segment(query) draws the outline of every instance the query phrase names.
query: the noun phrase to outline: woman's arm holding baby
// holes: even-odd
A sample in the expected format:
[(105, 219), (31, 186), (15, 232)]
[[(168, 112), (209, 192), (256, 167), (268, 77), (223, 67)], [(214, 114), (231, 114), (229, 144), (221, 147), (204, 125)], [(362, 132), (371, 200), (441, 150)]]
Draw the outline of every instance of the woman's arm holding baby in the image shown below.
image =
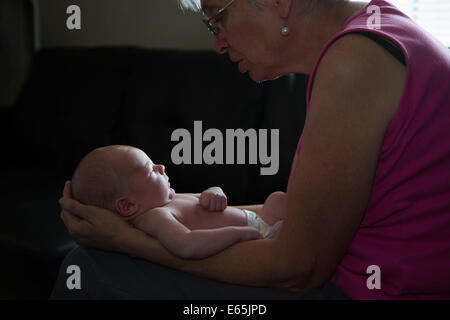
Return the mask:
[(269, 240), (249, 241), (239, 242), (215, 255), (204, 259), (194, 260), (183, 259), (174, 255), (157, 240), (140, 230), (130, 227), (126, 221), (105, 209), (84, 205), (71, 199), (70, 190), (70, 183), (67, 183), (64, 192), (64, 196), (60, 201), (62, 208), (61, 216), (69, 231), (70, 236), (82, 245), (105, 249), (106, 250), (123, 252), (133, 257), (143, 258), (149, 261), (194, 274), (199, 276), (242, 285), (275, 287), (297, 289), (305, 286), (309, 275), (305, 271), (304, 276), (298, 277), (303, 268), (295, 268), (296, 272), (292, 273), (287, 255), (283, 258), (282, 252), (273, 239)]
[(158, 241), (150, 237), (142, 231), (136, 229), (132, 231), (129, 230), (117, 238), (117, 250), (126, 253), (131, 256), (140, 258), (199, 276), (225, 282), (241, 285), (264, 287), (275, 287), (289, 289), (297, 291), (306, 287), (309, 279), (309, 270), (299, 277), (300, 267), (294, 275), (289, 267), (289, 261), (282, 259), (277, 259), (279, 251), (273, 239), (265, 240), (238, 242), (214, 255), (201, 259), (183, 259), (174, 255)]

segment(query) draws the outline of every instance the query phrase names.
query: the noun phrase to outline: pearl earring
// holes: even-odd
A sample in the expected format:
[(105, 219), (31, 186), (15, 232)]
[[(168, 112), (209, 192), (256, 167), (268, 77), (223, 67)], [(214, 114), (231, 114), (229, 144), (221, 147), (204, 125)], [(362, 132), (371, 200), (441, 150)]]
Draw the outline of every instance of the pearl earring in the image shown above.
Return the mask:
[(283, 27), (281, 30), (281, 34), (282, 36), (286, 36), (289, 35), (290, 30), (289, 29), (287, 26)]

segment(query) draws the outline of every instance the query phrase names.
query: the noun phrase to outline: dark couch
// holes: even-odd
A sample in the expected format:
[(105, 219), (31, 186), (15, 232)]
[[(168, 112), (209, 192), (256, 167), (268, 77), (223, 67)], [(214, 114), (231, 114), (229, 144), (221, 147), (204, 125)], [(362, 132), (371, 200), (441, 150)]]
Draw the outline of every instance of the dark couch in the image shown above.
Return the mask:
[[(75, 246), (59, 217), (59, 206), (57, 201), (61, 194), (65, 180), (70, 178), (73, 170), (82, 156), (95, 147), (112, 144), (127, 144), (141, 148), (157, 163), (164, 163), (176, 192), (200, 192), (210, 186), (220, 185), (227, 194), (230, 205), (262, 203), (267, 195), (276, 190), (285, 190), (292, 158), (304, 124), (307, 75), (291, 75), (260, 84), (252, 82), (247, 75), (241, 75), (227, 57), (210, 52), (194, 52), (151, 50), (135, 48), (56, 48), (42, 50), (35, 55), (30, 73), (14, 108), (1, 111), (1, 135), (5, 147), (1, 157), (0, 184), (2, 222), (0, 226), (0, 242), (2, 257), (0, 286), (3, 290), (0, 298), (48, 298), (63, 257)], [(225, 133), (225, 129), (267, 128), (280, 130), (279, 172), (275, 175), (260, 176), (260, 165), (174, 165), (171, 160), (171, 150), (177, 143), (171, 141), (171, 133), (177, 128), (185, 128), (193, 134), (193, 124), (195, 120), (203, 121), (203, 129), (216, 128)]]

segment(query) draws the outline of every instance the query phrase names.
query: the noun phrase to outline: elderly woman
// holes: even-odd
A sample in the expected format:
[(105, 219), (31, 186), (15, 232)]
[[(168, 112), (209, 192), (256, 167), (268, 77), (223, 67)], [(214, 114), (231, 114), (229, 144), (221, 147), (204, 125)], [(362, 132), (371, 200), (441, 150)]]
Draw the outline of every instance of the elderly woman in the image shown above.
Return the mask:
[[(209, 258), (200, 260), (185, 260), (174, 257), (156, 241), (103, 209), (82, 205), (70, 198), (70, 184), (66, 184), (62, 205), (62, 217), (72, 237), (80, 244), (124, 253), (195, 275), (187, 281), (198, 290), (205, 278), (219, 280), (215, 286), (234, 284), (228, 297), (236, 297), (242, 288), (248, 288), (248, 298), (303, 297), (314, 288), (320, 288), (330, 282), (353, 298), (450, 298), (450, 55), (448, 49), (424, 31), (394, 6), (383, 0), (374, 0), (369, 3), (328, 0), (187, 0), (183, 4), (202, 10), (209, 19), (205, 22), (214, 36), (214, 48), (219, 53), (224, 53), (255, 81), (264, 81), (289, 73), (306, 73), (311, 75), (307, 95), (307, 119), (292, 165), (287, 191), (287, 216), (278, 236), (273, 239), (241, 242)], [(217, 299), (214, 294), (221, 289), (212, 289), (204, 295)], [(281, 289), (259, 294), (261, 287)], [(174, 276), (178, 271), (162, 268), (167, 270), (166, 277)], [(191, 298), (190, 294), (185, 292), (175, 297)]]

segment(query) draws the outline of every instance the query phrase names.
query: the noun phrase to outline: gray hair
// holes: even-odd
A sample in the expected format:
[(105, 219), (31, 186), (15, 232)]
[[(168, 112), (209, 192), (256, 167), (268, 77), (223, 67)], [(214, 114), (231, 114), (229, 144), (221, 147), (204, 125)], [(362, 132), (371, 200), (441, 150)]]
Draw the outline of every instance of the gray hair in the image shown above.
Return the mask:
[[(334, 3), (341, 1), (348, 1), (346, 0), (292, 0), (299, 3), (299, 11), (303, 14), (315, 12), (323, 12), (330, 8)], [(197, 12), (201, 10), (201, 0), (178, 0), (181, 9), (185, 10), (189, 10)], [(247, 0), (257, 7), (257, 8), (261, 8), (262, 4), (267, 0)]]
[(196, 12), (201, 10), (201, 1), (199, 0), (179, 0), (180, 9), (181, 8), (184, 10), (189, 10), (194, 11)]

